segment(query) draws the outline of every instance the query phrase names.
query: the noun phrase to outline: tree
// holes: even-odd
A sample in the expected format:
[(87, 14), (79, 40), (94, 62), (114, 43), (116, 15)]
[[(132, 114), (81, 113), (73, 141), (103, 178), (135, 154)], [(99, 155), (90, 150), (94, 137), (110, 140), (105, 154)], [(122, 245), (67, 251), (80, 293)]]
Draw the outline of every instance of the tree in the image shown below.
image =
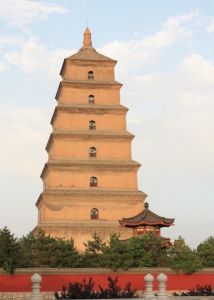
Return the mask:
[(25, 237), (20, 240), (20, 245), (23, 255), (23, 260), (21, 261), (22, 267), (78, 267), (79, 263), (80, 257), (74, 245), (73, 240), (65, 240), (61, 238), (55, 238), (48, 235), (46, 236), (44, 232), (40, 230), (36, 235), (31, 233)]
[(6, 226), (2, 229), (0, 229), (0, 267), (4, 267), (2, 268), (9, 274), (13, 274), (16, 268), (17, 267), (21, 256), (20, 249), (19, 245), (17, 240), (7, 227)]
[(214, 236), (211, 236), (204, 241), (205, 242), (200, 243), (198, 247), (197, 246), (197, 251), (202, 263), (203, 267), (214, 267)]
[(23, 268), (31, 267), (35, 267), (34, 257), (35, 251), (33, 254), (33, 246), (35, 243), (35, 236), (31, 233), (30, 232), (27, 236), (23, 236), (23, 237), (19, 239), (19, 243), (21, 252), (21, 258), (19, 262), (19, 267), (25, 267)]
[(102, 259), (104, 268), (105, 267), (110, 268), (114, 271), (118, 270), (120, 268), (124, 269), (128, 269), (130, 266), (130, 255), (131, 255), (127, 250), (127, 244), (120, 240), (118, 234), (114, 233), (110, 237), (109, 241), (104, 245), (103, 250), (103, 255)]
[(85, 243), (84, 242), (85, 247), (85, 251), (83, 255), (82, 254), (82, 259), (81, 266), (84, 267), (98, 267), (102, 266), (102, 264), (103, 258), (102, 260), (103, 252), (103, 248), (104, 248), (106, 244), (96, 232), (92, 236), (92, 240), (90, 240)]
[(120, 236), (114, 232), (110, 237), (108, 242), (104, 243), (100, 237), (96, 233), (93, 237), (93, 240), (89, 241), (85, 244), (86, 250), (83, 259), (82, 266), (84, 267), (88, 266), (93, 267), (105, 267), (110, 268), (115, 271), (120, 268), (127, 269), (133, 267), (146, 267), (165, 266), (166, 262), (166, 250), (164, 246), (161, 238), (156, 236), (153, 234), (146, 234), (141, 237), (133, 237), (127, 240), (120, 240)]
[(134, 237), (129, 240), (127, 244), (128, 249), (127, 249), (129, 253), (130, 252), (132, 259), (132, 267), (155, 267), (159, 266), (160, 267), (165, 265), (166, 263), (166, 250), (164, 245), (164, 241), (159, 237), (156, 236), (152, 233), (148, 234), (146, 234), (141, 237)]
[(181, 270), (187, 274), (190, 274), (196, 271), (202, 267), (199, 256), (195, 250), (191, 250), (185, 243), (184, 239), (180, 236), (175, 242), (173, 246), (168, 250), (168, 266), (170, 267), (177, 272)]
[(85, 243), (84, 244), (86, 253), (87, 252), (91, 252), (89, 253), (97, 254), (101, 253), (105, 244), (99, 235), (95, 232), (92, 236), (92, 240), (90, 240)]

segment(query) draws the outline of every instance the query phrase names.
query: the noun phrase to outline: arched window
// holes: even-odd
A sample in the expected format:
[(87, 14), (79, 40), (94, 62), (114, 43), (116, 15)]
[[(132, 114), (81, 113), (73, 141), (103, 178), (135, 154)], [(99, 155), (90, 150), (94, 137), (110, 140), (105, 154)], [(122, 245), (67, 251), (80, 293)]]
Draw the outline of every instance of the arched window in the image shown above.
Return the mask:
[(94, 95), (89, 95), (88, 97), (88, 101), (90, 104), (94, 104), (95, 102), (95, 100)]
[(88, 80), (93, 80), (94, 79), (94, 75), (93, 71), (89, 71), (88, 74)]
[(97, 178), (95, 177), (91, 177), (90, 180), (90, 187), (97, 187)]
[(92, 208), (90, 213), (91, 219), (99, 219), (99, 212), (97, 208)]
[(96, 157), (96, 148), (94, 147), (90, 147), (89, 152), (89, 157)]
[(91, 130), (95, 130), (96, 128), (96, 122), (94, 120), (90, 120), (92, 121), (89, 121), (89, 129)]

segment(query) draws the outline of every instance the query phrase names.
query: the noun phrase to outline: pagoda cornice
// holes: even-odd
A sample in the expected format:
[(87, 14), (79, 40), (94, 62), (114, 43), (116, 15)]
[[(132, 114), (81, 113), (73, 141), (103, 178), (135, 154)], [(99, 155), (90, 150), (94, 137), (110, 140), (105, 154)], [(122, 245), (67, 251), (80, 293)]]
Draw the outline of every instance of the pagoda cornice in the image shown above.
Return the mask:
[(92, 104), (94, 105), (88, 104), (81, 105), (79, 104), (71, 104), (67, 105), (61, 104), (55, 107), (54, 113), (51, 120), (51, 124), (53, 124), (55, 118), (58, 111), (65, 111), (75, 113), (91, 113), (99, 115), (99, 114), (110, 113), (114, 114), (115, 113), (123, 113), (125, 114), (128, 110), (129, 109), (124, 106), (120, 105), (100, 105)]
[(97, 80), (69, 80), (63, 79), (60, 83), (60, 84), (64, 85), (68, 84), (66, 85), (73, 85), (77, 84), (78, 85), (83, 85), (81, 84), (85, 85), (94, 86), (100, 85), (107, 86), (111, 85), (110, 86), (114, 85), (122, 87), (123, 85), (123, 84), (115, 80), (111, 81), (105, 81), (101, 80), (103, 81)]
[(96, 171), (100, 170), (109, 171), (107, 170), (114, 171), (119, 170), (123, 171), (136, 170), (142, 165), (137, 162), (133, 160), (101, 160), (93, 159), (94, 158), (87, 160), (49, 160), (45, 165), (40, 176), (43, 179), (45, 175), (48, 170), (48, 169), (57, 170), (55, 169), (72, 170), (85, 170), (87, 167), (87, 170), (91, 170)]
[[(58, 226), (67, 227), (73, 226), (75, 227), (82, 226), (87, 228), (88, 226), (93, 227), (97, 227), (97, 220), (89, 220), (91, 221), (86, 220), (82, 220), (78, 221), (74, 220), (75, 221), (69, 220), (71, 221), (67, 221), (66, 223), (62, 221), (56, 221), (54, 222), (60, 225)], [(118, 221), (112, 220), (107, 221), (105, 220), (99, 219), (99, 225), (100, 225), (105, 227), (106, 225), (118, 226)], [(43, 222), (43, 225), (46, 226), (52, 226), (55, 224), (48, 222)]]
[(124, 106), (119, 104), (111, 105), (110, 104), (108, 105), (90, 104), (63, 104), (59, 103), (61, 104), (57, 105), (57, 108), (64, 109), (88, 109), (88, 108), (92, 110), (97, 110), (101, 109), (110, 110), (123, 110), (127, 111), (129, 110), (128, 108)]
[(49, 151), (49, 148), (52, 142), (54, 137), (65, 138), (74, 138), (80, 140), (84, 140), (88, 139), (93, 140), (100, 140), (98, 139), (107, 140), (116, 140), (114, 139), (121, 140), (132, 140), (134, 137), (134, 135), (126, 131), (114, 131), (116, 132), (110, 131), (105, 131), (91, 130), (77, 131), (79, 130), (74, 131), (70, 130), (71, 131), (65, 130), (55, 130), (50, 136), (48, 142), (46, 146), (46, 151)]
[(86, 47), (83, 45), (84, 46), (80, 48), (78, 52), (64, 59), (64, 60), (60, 73), (61, 76), (63, 76), (65, 67), (68, 64), (72, 64), (84, 66), (88, 66), (99, 65), (100, 67), (100, 63), (102, 63), (101, 67), (106, 66), (110, 66), (114, 67), (116, 65), (117, 61), (106, 56), (96, 51), (96, 49), (91, 45)]
[[(96, 229), (97, 227), (97, 220), (92, 220), (88, 221), (83, 220), (79, 221), (74, 220), (76, 221), (69, 220), (71, 221), (67, 221), (66, 223), (62, 221), (48, 222), (44, 222), (43, 221), (42, 226), (47, 227), (57, 226), (56, 225), (63, 228), (72, 227), (73, 227), (78, 230), (79, 227), (82, 227), (87, 229), (91, 227)], [(116, 230), (118, 226), (118, 221), (111, 220), (108, 221), (99, 219), (99, 226), (103, 226), (105, 228), (106, 226), (110, 226), (115, 228)]]
[(77, 166), (84, 165), (95, 165), (117, 166), (126, 166), (124, 165), (131, 166), (135, 166), (139, 167), (142, 165), (134, 160), (111, 160), (102, 160), (95, 158), (92, 157), (92, 158), (86, 160), (74, 159), (53, 159), (48, 161), (47, 164), (52, 165), (63, 165), (61, 166), (68, 165), (79, 165)]
[(121, 189), (112, 189), (114, 190), (108, 189), (102, 189), (91, 187), (93, 188), (87, 189), (69, 189), (71, 188), (65, 189), (53, 189), (55, 188), (50, 189), (46, 189), (42, 194), (60, 195), (62, 194), (71, 195), (75, 195), (84, 194), (85, 196), (88, 195), (101, 195), (106, 196), (110, 195), (117, 196), (147, 196), (145, 193), (139, 190)]
[(145, 193), (139, 190), (123, 190), (125, 189), (117, 190), (103, 190), (96, 188), (96, 190), (95, 191), (93, 187), (89, 189), (47, 189), (42, 193), (40, 195), (36, 203), (36, 206), (38, 206), (44, 196), (55, 196), (57, 200), (61, 197), (81, 197), (85, 199), (93, 197), (101, 198), (106, 199), (108, 198), (108, 201), (115, 201), (116, 196), (117, 197), (122, 197), (123, 201), (129, 201), (139, 199), (139, 201), (142, 201), (142, 197), (144, 200), (147, 196)]
[(122, 86), (122, 84), (116, 81), (100, 81), (92, 80), (94, 81), (84, 80), (62, 80), (59, 85), (57, 91), (55, 98), (57, 100), (58, 100), (61, 88), (63, 87), (61, 86), (78, 87), (76, 88), (81, 87), (89, 89), (120, 89)]
[(100, 66), (100, 62), (102, 62), (102, 67), (108, 66), (112, 66), (113, 67), (116, 65), (117, 61), (115, 60), (109, 59), (111, 60), (107, 60), (103, 58), (97, 59), (88, 59), (90, 58), (85, 59), (75, 58), (69, 57), (64, 59), (62, 67), (60, 71), (60, 74), (63, 78), (66, 64), (71, 64), (81, 66), (86, 66), (84, 67), (91, 66)]

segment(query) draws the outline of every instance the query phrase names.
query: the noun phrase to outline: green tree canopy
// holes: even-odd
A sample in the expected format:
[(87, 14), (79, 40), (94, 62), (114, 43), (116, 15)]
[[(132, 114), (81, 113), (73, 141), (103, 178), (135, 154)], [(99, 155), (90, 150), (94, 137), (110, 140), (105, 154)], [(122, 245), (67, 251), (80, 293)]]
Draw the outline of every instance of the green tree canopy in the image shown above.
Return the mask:
[(150, 267), (163, 266), (166, 262), (166, 250), (163, 244), (162, 239), (158, 237), (153, 234), (146, 234), (141, 237), (133, 237), (127, 240), (121, 240), (118, 234), (111, 235), (109, 240), (103, 248), (103, 264), (107, 267), (117, 271), (118, 268), (127, 269), (133, 267)]
[(214, 236), (211, 236), (204, 241), (205, 242), (200, 243), (198, 247), (197, 246), (197, 251), (202, 263), (203, 267), (214, 267)]
[(119, 235), (115, 233), (110, 236), (109, 240), (104, 246), (102, 252), (103, 250), (103, 266), (110, 268), (114, 271), (115, 271), (120, 268), (124, 269), (128, 269), (129, 267), (129, 257), (130, 253), (128, 253), (126, 243), (125, 243), (119, 239)]
[(165, 247), (164, 242), (161, 238), (154, 235), (155, 234), (149, 233), (151, 234), (146, 234), (141, 237), (134, 237), (129, 240), (127, 244), (128, 249), (127, 250), (131, 253), (132, 259), (132, 266), (135, 267), (160, 267), (165, 265), (166, 263), (166, 251)]
[(127, 240), (121, 240), (119, 235), (115, 233), (110, 236), (108, 241), (103, 241), (100, 236), (95, 233), (90, 240), (85, 243), (85, 253), (78, 253), (75, 247), (73, 239), (67, 240), (60, 238), (55, 238), (47, 235), (41, 230), (36, 233), (31, 233), (19, 239), (15, 238), (8, 228), (4, 227), (0, 232), (0, 266), (8, 273), (12, 274), (17, 267), (57, 267), (61, 268), (68, 267), (106, 267), (115, 271), (120, 268), (125, 270), (134, 267), (169, 267), (177, 271), (182, 271), (186, 273), (191, 273), (203, 267), (214, 267), (214, 237), (210, 237), (199, 245), (196, 251), (187, 246), (183, 238), (179, 237), (171, 247), (166, 248), (164, 239), (153, 234), (148, 234), (138, 237), (133, 237)]
[(7, 273), (12, 274), (13, 274), (15, 270), (19, 263), (21, 255), (20, 249), (18, 241), (6, 226), (2, 229), (0, 229), (0, 267), (2, 267)]
[(82, 258), (81, 262), (81, 266), (84, 267), (100, 267), (104, 266), (103, 263), (103, 248), (105, 247), (106, 243), (104, 242), (103, 241), (100, 236), (95, 233), (92, 235), (92, 239), (83, 244), (85, 245), (85, 250), (84, 254), (82, 254), (81, 258)]
[(189, 246), (187, 246), (183, 238), (179, 237), (175, 242), (173, 246), (168, 249), (168, 266), (174, 270), (178, 272), (178, 271), (182, 271), (186, 273), (186, 274), (190, 274), (196, 271), (201, 268), (201, 264), (200, 259), (196, 251), (191, 249)]
[(31, 233), (20, 240), (20, 245), (23, 255), (23, 259), (20, 263), (22, 267), (79, 267), (79, 255), (75, 247), (74, 248), (74, 243), (72, 239), (68, 240), (65, 240), (61, 238), (55, 238), (48, 235), (46, 236), (43, 231), (39, 231), (36, 235)]

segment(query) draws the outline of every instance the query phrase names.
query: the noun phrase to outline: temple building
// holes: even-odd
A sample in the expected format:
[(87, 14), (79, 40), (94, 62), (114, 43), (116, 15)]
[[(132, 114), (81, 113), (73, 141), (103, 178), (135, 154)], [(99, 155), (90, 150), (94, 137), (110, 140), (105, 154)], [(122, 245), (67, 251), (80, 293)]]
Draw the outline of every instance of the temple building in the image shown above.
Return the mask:
[(79, 52), (69, 57), (64, 60), (60, 74), (62, 78), (56, 96), (57, 104), (51, 122), (53, 129), (47, 144), (48, 160), (41, 174), (41, 178), (43, 182), (43, 191), (36, 204), (38, 211), (38, 224), (34, 231), (41, 229), (52, 236), (61, 237), (68, 239), (73, 238), (76, 246), (80, 251), (84, 249), (83, 243), (90, 239), (95, 232), (104, 239), (108, 238), (111, 233), (120, 233), (121, 239), (127, 239), (135, 235), (139, 235), (152, 230), (160, 235), (160, 227), (173, 225), (174, 219), (165, 219), (153, 213), (148, 209), (148, 205), (144, 203), (146, 196), (143, 192), (138, 190), (137, 173), (140, 164), (132, 159), (131, 152), (131, 143), (134, 137), (126, 128), (126, 116), (128, 109), (120, 104), (120, 90), (123, 85), (115, 80), (114, 68), (117, 62), (97, 52), (92, 45), (91, 34), (88, 28), (84, 32), (83, 45)]
[(144, 202), (144, 209), (138, 214), (132, 217), (126, 218), (122, 218), (119, 222), (121, 225), (129, 228), (133, 228), (133, 236), (136, 236), (141, 235), (147, 233), (153, 233), (158, 236), (160, 236), (160, 229), (163, 227), (168, 227), (174, 224), (174, 219), (170, 218), (165, 218), (160, 216), (149, 210), (149, 206), (148, 202)]

